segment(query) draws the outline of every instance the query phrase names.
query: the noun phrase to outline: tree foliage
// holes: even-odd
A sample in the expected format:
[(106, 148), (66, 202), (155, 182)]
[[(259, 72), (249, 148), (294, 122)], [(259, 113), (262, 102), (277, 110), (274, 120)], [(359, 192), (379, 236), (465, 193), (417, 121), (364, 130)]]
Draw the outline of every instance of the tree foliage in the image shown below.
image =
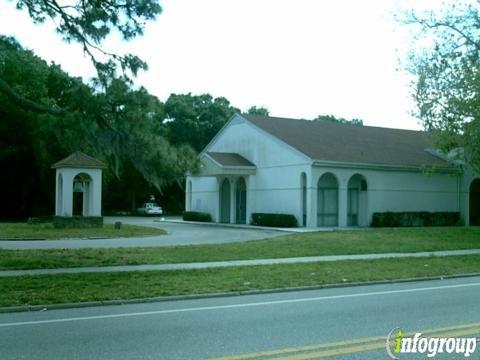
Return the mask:
[[(162, 10), (157, 0), (144, 0), (140, 1), (126, 0), (95, 1), (91, 0), (79, 0), (68, 2), (53, 0), (16, 0), (17, 9), (26, 9), (34, 23), (42, 23), (51, 18), (56, 25), (56, 30), (64, 40), (81, 44), (84, 53), (90, 58), (97, 71), (98, 78), (94, 79), (96, 84), (105, 87), (114, 79), (121, 75), (124, 80), (130, 80), (131, 76), (136, 76), (139, 70), (147, 70), (147, 64), (138, 57), (132, 54), (122, 54), (106, 51), (102, 46), (103, 41), (113, 32), (119, 33), (124, 40), (129, 40), (142, 35), (147, 21), (154, 20)], [(20, 93), (5, 78), (0, 76), (0, 92), (25, 110), (62, 116), (73, 108), (62, 108), (55, 104), (49, 104), (37, 101), (27, 95)]]
[(316, 121), (324, 121), (338, 123), (344, 124), (359, 125), (363, 125), (363, 120), (354, 118), (354, 119), (349, 120), (344, 118), (338, 118), (332, 115), (319, 115), (313, 120)]
[(413, 85), (414, 97), (418, 109), (417, 114), (423, 123), (425, 128), (433, 133), (437, 146), (446, 153), (454, 149), (463, 148), (463, 152), (456, 151), (457, 155), (463, 153), (467, 162), (478, 170), (480, 166), (480, 64), (479, 60), (480, 50), (480, 2), (465, 4), (461, 3), (449, 6), (440, 12), (430, 12), (419, 14), (412, 12), (405, 17), (404, 22), (418, 28), (417, 37), (418, 41), (409, 58), (408, 69), (416, 76), (416, 81)]
[[(167, 138), (168, 130), (164, 123), (164, 105), (144, 89), (133, 90), (124, 79), (114, 79), (103, 92), (97, 92), (77, 78), (71, 77), (54, 64), (49, 65), (30, 51), (24, 49), (12, 39), (0, 37), (0, 77), (22, 98), (27, 97), (36, 103), (41, 103), (50, 108), (71, 109), (62, 112), (61, 116), (47, 112), (33, 112), (18, 106), (17, 102), (5, 93), (0, 92), (0, 166), (8, 171), (8, 176), (1, 176), (0, 185), (5, 189), (16, 189), (8, 194), (22, 195), (3, 202), (2, 213), (10, 213), (12, 207), (19, 208), (21, 214), (37, 213), (30, 204), (52, 204), (51, 197), (53, 186), (50, 165), (74, 151), (80, 150), (105, 160), (110, 165), (106, 175), (107, 185), (119, 177), (134, 188), (146, 188), (150, 186), (158, 191), (166, 185), (182, 178), (187, 170), (195, 169), (197, 161), (195, 151), (187, 144), (172, 146)], [(46, 212), (44, 208), (37, 211)]]
[(27, 9), (30, 16), (35, 23), (42, 23), (48, 18), (54, 21), (58, 33), (68, 42), (78, 42), (82, 47), (84, 52), (89, 56), (96, 68), (101, 79), (113, 78), (118, 66), (124, 71), (128, 70), (134, 75), (141, 69), (146, 69), (148, 65), (135, 55), (129, 54), (121, 55), (108, 52), (101, 48), (102, 41), (113, 31), (117, 31), (124, 40), (130, 40), (138, 36), (143, 35), (145, 23), (156, 18), (162, 11), (158, 1), (152, 0), (137, 1), (133, 0), (111, 0), (107, 1), (79, 0), (68, 2), (53, 0), (17, 0), (17, 9)]
[(223, 126), (234, 114), (239, 112), (238, 108), (233, 107), (227, 99), (223, 97), (215, 98), (208, 94), (198, 95), (189, 94), (172, 94), (167, 100), (165, 104), (165, 110), (166, 118), (165, 123), (169, 131), (169, 138), (173, 145), (190, 144), (198, 153), (202, 150)]
[(256, 106), (252, 106), (247, 110), (247, 114), (254, 115), (270, 116), (269, 115), (269, 111), (267, 108), (259, 106), (259, 107)]

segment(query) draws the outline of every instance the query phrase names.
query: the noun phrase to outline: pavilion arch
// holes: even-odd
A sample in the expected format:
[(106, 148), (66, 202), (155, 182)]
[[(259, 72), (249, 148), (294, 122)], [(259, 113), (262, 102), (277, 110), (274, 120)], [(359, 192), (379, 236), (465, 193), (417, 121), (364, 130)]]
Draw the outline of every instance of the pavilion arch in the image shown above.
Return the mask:
[(469, 224), (473, 226), (480, 226), (480, 178), (476, 178), (471, 182), (469, 190)]
[(220, 223), (230, 223), (231, 196), (231, 185), (229, 180), (230, 179), (226, 178), (221, 181), (220, 185), (219, 194), (220, 216)]
[(85, 216), (89, 216), (91, 213), (92, 204), (93, 200), (92, 198), (93, 180), (91, 176), (85, 172), (80, 172), (73, 177), (73, 188), (72, 211), (72, 215)]
[(327, 172), (320, 177), (317, 185), (318, 189), (317, 194), (317, 226), (322, 227), (334, 227), (338, 226), (339, 204), (339, 183), (337, 178), (333, 173)]
[(301, 226), (305, 227), (307, 222), (307, 176), (305, 172), (302, 172), (300, 178), (300, 198), (301, 220)]
[(247, 189), (246, 182), (244, 177), (239, 177), (235, 184), (235, 219), (237, 224), (246, 224), (247, 197)]
[(357, 173), (351, 176), (348, 182), (347, 205), (347, 226), (368, 226), (368, 185), (365, 176)]

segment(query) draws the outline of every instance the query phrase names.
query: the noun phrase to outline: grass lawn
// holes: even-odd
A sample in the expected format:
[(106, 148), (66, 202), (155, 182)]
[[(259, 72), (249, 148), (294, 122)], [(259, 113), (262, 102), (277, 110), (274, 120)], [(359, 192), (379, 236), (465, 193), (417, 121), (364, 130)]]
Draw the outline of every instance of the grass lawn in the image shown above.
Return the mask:
[(450, 228), (409, 228), (375, 229), (294, 234), (271, 239), (239, 243), (168, 247), (142, 248), (34, 250), (0, 250), (0, 269), (21, 269), (121, 265), (172, 263), (269, 258), (349, 254), (429, 251), (480, 248), (480, 227), (452, 227)]
[(114, 224), (104, 224), (103, 228), (69, 229), (60, 229), (54, 228), (52, 223), (30, 225), (25, 223), (0, 223), (0, 240), (3, 239), (53, 239), (76, 238), (105, 237), (126, 237), (150, 235), (161, 235), (166, 233), (164, 229), (122, 224), (122, 229), (114, 229)]
[(49, 275), (0, 278), (0, 306), (30, 305), (122, 299), (130, 299), (172, 295), (246, 291), (256, 289), (266, 289), (368, 281), (471, 273), (479, 271), (480, 255), (463, 256), (389, 259), (362, 261), (340, 261), (332, 263), (318, 263), (224, 268), (197, 270), (77, 274)]

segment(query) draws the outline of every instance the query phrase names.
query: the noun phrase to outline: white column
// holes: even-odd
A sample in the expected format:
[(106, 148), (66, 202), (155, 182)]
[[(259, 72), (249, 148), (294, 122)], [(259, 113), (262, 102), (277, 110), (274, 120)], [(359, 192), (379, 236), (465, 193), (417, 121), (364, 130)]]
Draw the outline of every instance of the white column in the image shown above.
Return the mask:
[(55, 173), (56, 178), (55, 187), (55, 215), (58, 216), (62, 216), (63, 210), (63, 177), (60, 172), (59, 169), (56, 169), (56, 175)]
[(185, 187), (186, 191), (185, 194), (185, 211), (191, 211), (192, 207), (192, 189), (193, 185), (190, 177), (187, 176), (186, 178)]
[(318, 227), (317, 220), (317, 207), (318, 193), (317, 182), (313, 178), (313, 174), (310, 174), (310, 176), (307, 175), (307, 227)]
[(216, 191), (214, 197), (215, 195), (216, 202), (215, 211), (213, 215), (212, 213), (213, 221), (220, 223), (221, 204), (220, 193), (221, 195), (220, 189), (221, 183), (221, 179), (220, 177), (216, 177)]
[(245, 177), (246, 187), (246, 224), (250, 224), (251, 220), (251, 215), (254, 211), (254, 203), (255, 199), (254, 194), (254, 184), (253, 177), (251, 176), (247, 176)]
[(72, 216), (73, 212), (73, 177), (71, 173), (63, 172), (63, 189), (62, 193), (63, 203), (62, 207), (63, 209), (62, 215), (61, 213), (60, 216)]
[(84, 185), (83, 200), (83, 204), (82, 215), (85, 216), (91, 216), (91, 188), (91, 182), (85, 182)]
[(236, 223), (236, 200), (235, 191), (236, 185), (235, 178), (231, 177), (229, 178), (230, 182), (230, 223), (232, 223), (232, 224)]
[(339, 213), (338, 226), (341, 227), (347, 227), (347, 207), (348, 189), (346, 185), (342, 182), (339, 185), (339, 204), (338, 209)]
[(93, 206), (91, 216), (101, 216), (102, 211), (101, 207), (102, 191), (102, 171), (100, 170), (96, 170), (92, 177), (93, 180), (91, 185), (90, 188), (92, 195), (92, 204)]

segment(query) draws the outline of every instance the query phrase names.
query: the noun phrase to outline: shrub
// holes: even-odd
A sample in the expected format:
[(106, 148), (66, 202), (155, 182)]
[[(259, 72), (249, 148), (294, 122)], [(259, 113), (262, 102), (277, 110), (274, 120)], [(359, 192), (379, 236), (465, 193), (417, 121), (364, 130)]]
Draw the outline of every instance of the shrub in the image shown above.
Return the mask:
[(41, 222), (40, 218), (36, 217), (29, 217), (27, 221), (28, 226), (29, 225), (32, 225), (41, 224)]
[(103, 228), (103, 216), (74, 216), (70, 217), (60, 216), (53, 216), (53, 226), (56, 228)]
[(297, 220), (295, 216), (291, 214), (286, 214), (264, 213), (252, 213), (252, 219), (251, 224), (256, 226), (279, 227), (297, 227), (298, 225)]
[(183, 212), (183, 220), (188, 221), (207, 222), (211, 222), (212, 220), (211, 215), (208, 213), (192, 211), (187, 211)]
[(377, 213), (379, 212), (373, 214), (371, 224), (372, 227), (411, 227), (434, 226), (457, 226), (461, 224), (460, 213), (458, 212), (391, 212)]

